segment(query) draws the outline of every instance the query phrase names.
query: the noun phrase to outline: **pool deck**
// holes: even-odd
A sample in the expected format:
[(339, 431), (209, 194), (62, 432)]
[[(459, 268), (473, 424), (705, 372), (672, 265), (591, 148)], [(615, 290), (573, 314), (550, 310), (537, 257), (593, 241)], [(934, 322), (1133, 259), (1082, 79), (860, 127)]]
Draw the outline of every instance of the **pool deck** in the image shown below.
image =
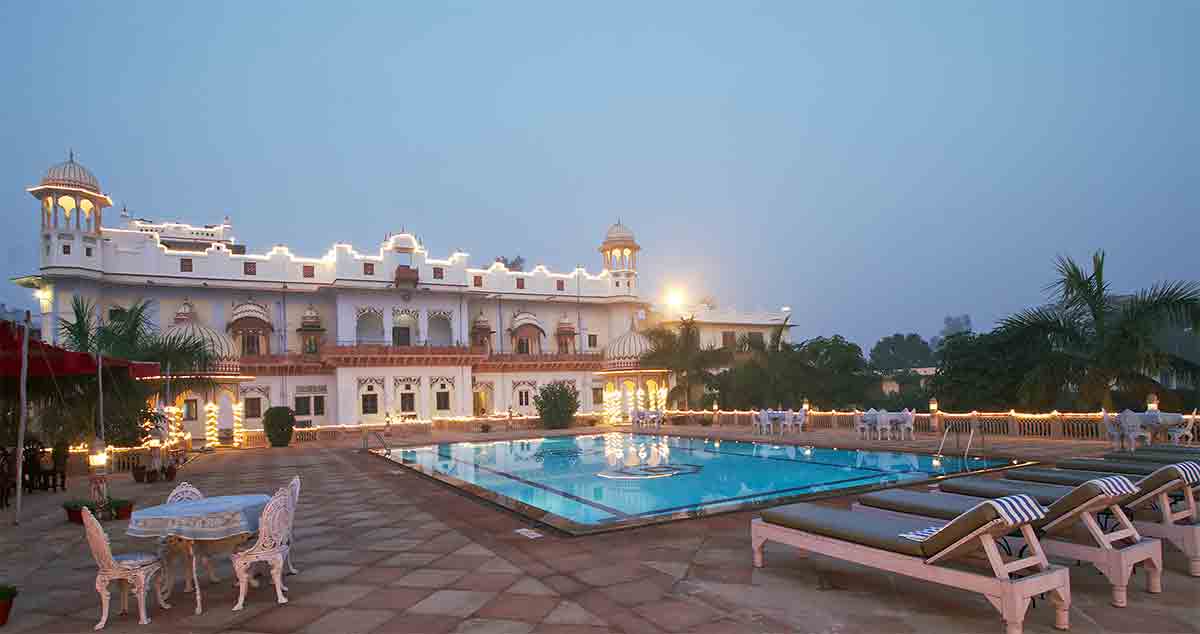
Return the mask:
[[(999, 614), (981, 597), (821, 557), (801, 558), (785, 547), (768, 545), (768, 567), (755, 570), (750, 563), (749, 511), (584, 537), (563, 536), (350, 447), (341, 443), (213, 453), (199, 457), (179, 474), (209, 494), (268, 493), (299, 473), (304, 483), (296, 523), (296, 565), (302, 574), (288, 578), (290, 604), (276, 605), (269, 587), (250, 590), (244, 612), (230, 612), (236, 594), (230, 584), (204, 585), (207, 612), (194, 617), (189, 599), (177, 586), (170, 611), (151, 609), (152, 626), (137, 626), (135, 618), (113, 615), (105, 632), (157, 634), (170, 633), (282, 634), (286, 632), (565, 634), (688, 632), (952, 633), (1000, 631)], [(87, 482), (76, 478), (69, 493), (31, 495), (20, 527), (11, 526), (12, 509), (0, 510), (0, 580), (22, 586), (6, 632), (90, 632), (99, 615), (99, 600), (93, 588), (95, 570), (80, 526), (64, 523), (61, 501), (80, 495)], [(1072, 630), (1077, 632), (1150, 633), (1200, 632), (1200, 579), (1187, 578), (1180, 554), (1167, 550), (1164, 595), (1146, 596), (1139, 576), (1127, 609), (1111, 608), (1107, 584), (1097, 571), (1072, 567)], [(1043, 441), (997, 445), (997, 454), (1033, 459), (1100, 453), (1104, 445)], [(161, 502), (175, 483), (136, 484), (127, 475), (114, 477), (113, 493), (145, 506)], [(1040, 600), (1026, 619), (1026, 633), (1052, 633), (1053, 611)], [(105, 524), (117, 553), (148, 546), (124, 535), (125, 521)], [(850, 448), (849, 437), (805, 433), (802, 443)], [(881, 443), (890, 447), (933, 452), (937, 441), (918, 437), (917, 441)], [(735, 433), (698, 427), (695, 433), (733, 438)], [(532, 540), (513, 531), (533, 527), (544, 535)], [(218, 575), (230, 580), (228, 561), (218, 561)]]

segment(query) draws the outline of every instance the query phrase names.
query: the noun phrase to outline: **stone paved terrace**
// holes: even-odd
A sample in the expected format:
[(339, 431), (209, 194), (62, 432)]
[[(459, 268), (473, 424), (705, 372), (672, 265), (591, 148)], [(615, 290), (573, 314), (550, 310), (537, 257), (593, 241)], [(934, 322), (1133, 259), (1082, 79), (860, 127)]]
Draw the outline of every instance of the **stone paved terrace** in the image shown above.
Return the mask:
[[(576, 634), (684, 632), (965, 633), (1000, 631), (999, 614), (981, 597), (820, 557), (804, 559), (782, 546), (768, 545), (767, 568), (752, 568), (747, 527), (753, 512), (736, 513), (587, 537), (566, 537), (541, 527), (544, 537), (532, 541), (513, 532), (531, 523), (340, 443), (336, 445), (218, 452), (195, 459), (179, 475), (211, 494), (270, 492), (298, 473), (304, 482), (296, 528), (298, 576), (288, 577), (290, 604), (275, 605), (269, 586), (250, 590), (244, 612), (229, 611), (236, 597), (227, 560), (219, 563), (220, 585), (205, 585), (206, 612), (195, 617), (190, 599), (177, 585), (170, 610), (149, 609), (153, 624), (139, 627), (134, 616), (112, 616), (106, 631), (125, 633), (435, 633), (444, 632)], [(12, 620), (4, 632), (90, 632), (99, 615), (99, 599), (93, 588), (95, 570), (79, 526), (65, 523), (60, 501), (80, 493), (85, 482), (77, 478), (70, 493), (32, 495), (19, 528), (11, 525), (11, 509), (0, 512), (0, 579), (21, 585)], [(1106, 581), (1091, 568), (1072, 568), (1074, 632), (1200, 633), (1200, 580), (1186, 577), (1180, 555), (1168, 549), (1163, 595), (1145, 595), (1140, 574), (1126, 609), (1111, 608)], [(137, 485), (127, 476), (115, 476), (114, 495), (135, 499), (140, 507), (161, 502), (175, 483)], [(1024, 457), (1095, 453), (1104, 447), (1032, 442), (1002, 449)], [(1027, 617), (1026, 632), (1052, 633), (1052, 610), (1040, 600)], [(125, 522), (106, 523), (116, 553), (147, 546), (124, 535)], [(848, 446), (849, 437), (809, 435), (804, 443)], [(928, 438), (903, 444), (930, 452)], [(698, 428), (704, 434), (735, 432)]]

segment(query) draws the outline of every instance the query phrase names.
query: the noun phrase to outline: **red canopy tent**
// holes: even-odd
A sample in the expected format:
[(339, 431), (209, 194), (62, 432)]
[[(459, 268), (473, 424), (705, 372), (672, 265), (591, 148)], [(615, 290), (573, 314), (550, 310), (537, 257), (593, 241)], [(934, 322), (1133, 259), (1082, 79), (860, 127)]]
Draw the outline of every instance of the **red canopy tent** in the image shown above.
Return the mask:
[[(29, 340), (28, 376), (37, 377), (83, 375), (95, 375), (97, 371), (96, 357), (92, 354), (72, 351), (38, 341)], [(10, 322), (0, 322), (0, 377), (19, 377), (21, 368), (21, 342), (22, 334), (17, 325)], [(103, 358), (102, 362), (105, 368), (128, 368), (133, 377), (138, 378), (158, 375), (159, 371), (159, 364), (155, 362), (142, 362), (111, 358)]]
[[(0, 322), (0, 378), (20, 378), (20, 420), (18, 432), (18, 457), (22, 449), (26, 415), (26, 384), (28, 377), (54, 377), (88, 375), (99, 375), (98, 358), (105, 369), (124, 368), (135, 378), (154, 376), (159, 374), (159, 364), (155, 362), (139, 362), (113, 358), (105, 358), (68, 350), (38, 341), (29, 340), (27, 354), (23, 349), (25, 333), (12, 322)], [(22, 460), (17, 459), (17, 492), (14, 524), (19, 523), (22, 497)], [(25, 321), (28, 325), (28, 313)]]

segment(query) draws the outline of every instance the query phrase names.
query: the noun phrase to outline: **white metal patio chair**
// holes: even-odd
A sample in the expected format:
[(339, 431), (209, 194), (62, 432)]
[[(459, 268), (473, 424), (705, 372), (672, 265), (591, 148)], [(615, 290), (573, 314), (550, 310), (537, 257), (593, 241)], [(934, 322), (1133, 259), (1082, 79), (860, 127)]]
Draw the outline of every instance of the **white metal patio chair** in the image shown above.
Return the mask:
[(291, 533), (292, 515), (294, 510), (290, 489), (285, 487), (278, 490), (264, 508), (260, 517), (257, 539), (253, 546), (245, 550), (234, 552), (231, 556), (232, 565), (239, 584), (239, 598), (232, 611), (242, 611), (250, 579), (250, 566), (256, 562), (265, 562), (269, 565), (279, 605), (287, 603), (282, 582), (283, 566), (289, 550), (288, 540)]
[[(166, 596), (169, 597), (174, 587), (174, 561), (182, 557), (186, 560), (188, 556), (187, 541), (168, 536), (160, 541), (164, 569), (163, 573), (166, 590)], [(195, 500), (204, 499), (204, 494), (196, 487), (187, 482), (181, 482), (168, 496), (164, 504), (171, 504)], [(207, 570), (210, 582), (216, 582), (217, 578), (210, 557), (198, 554), (200, 562), (204, 564)], [(185, 573), (185, 592), (192, 592), (192, 575)]]
[(1152, 443), (1152, 436), (1151, 432), (1143, 427), (1142, 422), (1142, 415), (1127, 409), (1120, 414), (1120, 424), (1122, 431), (1123, 438), (1129, 441), (1131, 451), (1137, 449), (1137, 442), (1140, 438), (1146, 444)]
[(789, 410), (782, 419), (780, 423), (780, 434), (795, 432), (800, 430), (799, 428), (802, 423), (802, 418), (798, 418), (798, 413), (794, 411)]
[[(105, 627), (109, 614), (110, 601), (109, 584), (114, 581), (123, 582), (121, 615), (128, 612), (128, 599), (130, 588), (137, 594), (140, 625), (148, 625), (151, 621), (146, 614), (146, 589), (151, 580), (162, 568), (162, 560), (157, 554), (137, 552), (113, 556), (107, 535), (88, 507), (83, 507), (82, 514), (86, 536), (92, 555), (98, 567), (95, 587), (101, 599), (102, 614), (99, 622), (93, 629), (100, 630)], [(159, 575), (155, 584), (155, 593), (161, 609), (169, 609), (170, 605), (166, 602), (163, 576)]]
[(895, 431), (899, 436), (901, 440), (905, 440), (905, 432), (907, 432), (910, 440), (915, 440), (915, 409), (911, 410), (907, 408), (901, 411), (902, 416), (899, 420), (895, 421)]
[(1189, 444), (1194, 441), (1197, 422), (1197, 414), (1200, 410), (1194, 409), (1189, 419), (1185, 416), (1185, 421), (1183, 425), (1168, 429), (1168, 436), (1171, 442), (1175, 444)]
[(868, 438), (874, 435), (874, 431), (877, 426), (878, 420), (878, 413), (873, 407), (856, 416), (856, 434), (859, 439)]
[(294, 541), (293, 528), (293, 521), (300, 493), (301, 483), (299, 476), (295, 476), (288, 485), (291, 503), (290, 512), (291, 517), (288, 523), (288, 531), (287, 535), (288, 551), (286, 559), (289, 573), (293, 575), (299, 574), (293, 564)]
[(764, 433), (768, 435), (773, 434), (773, 424), (767, 411), (764, 409), (753, 415), (755, 433)]
[(1103, 409), (1101, 411), (1104, 429), (1113, 449), (1118, 451), (1122, 448), (1124, 435), (1121, 424), (1119, 415), (1111, 415)]

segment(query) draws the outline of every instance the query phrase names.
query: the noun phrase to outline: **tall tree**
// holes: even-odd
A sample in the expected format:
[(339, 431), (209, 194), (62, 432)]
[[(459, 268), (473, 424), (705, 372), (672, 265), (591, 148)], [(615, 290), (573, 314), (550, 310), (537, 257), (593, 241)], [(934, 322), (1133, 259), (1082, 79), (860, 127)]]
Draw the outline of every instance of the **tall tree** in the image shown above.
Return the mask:
[(520, 272), (524, 270), (525, 262), (523, 256), (518, 255), (511, 258), (503, 256), (498, 256), (495, 261), (501, 263), (510, 271), (515, 271)]
[(1125, 296), (1114, 296), (1105, 274), (1105, 253), (1098, 251), (1093, 254), (1090, 272), (1069, 257), (1059, 257), (1056, 264), (1058, 278), (1046, 287), (1052, 301), (1051, 305), (1021, 311), (1003, 320), (996, 332), (1009, 342), (1040, 348), (1042, 352), (1022, 379), (1021, 390), (1024, 395), (1075, 392), (1079, 406), (1112, 408), (1112, 390), (1142, 393), (1162, 388), (1151, 376), (1165, 369), (1188, 381), (1200, 377), (1200, 365), (1160, 346), (1159, 333), (1165, 329), (1190, 329), (1193, 337), (1200, 328), (1200, 282), (1163, 282)]
[[(149, 302), (137, 302), (125, 309), (113, 313), (108, 321), (99, 320), (95, 305), (88, 300), (77, 296), (72, 299), (72, 318), (63, 318), (58, 327), (65, 347), (81, 352), (98, 353), (109, 358), (158, 362), (165, 373), (169, 366), (172, 374), (190, 377), (171, 381), (175, 394), (183, 390), (207, 388), (211, 382), (194, 376), (207, 370), (214, 356), (207, 340), (192, 336), (158, 332), (149, 319)], [(140, 441), (144, 422), (160, 422), (149, 404), (163, 386), (160, 381), (137, 381), (122, 373), (105, 373), (104, 382), (106, 439), (115, 443), (135, 443)], [(42, 427), (56, 436), (75, 442), (91, 434), (95, 420), (100, 386), (94, 377), (76, 377), (63, 383), (56, 404), (44, 410), (41, 419)]]
[(675, 386), (669, 391), (668, 400), (689, 410), (693, 403), (699, 403), (705, 387), (715, 385), (716, 381), (713, 370), (728, 365), (731, 358), (728, 351), (711, 347), (702, 347), (698, 328), (693, 318), (683, 318), (675, 328), (660, 326), (645, 332), (651, 343), (651, 350), (642, 357), (643, 366), (665, 368), (675, 377)]
[(961, 315), (948, 315), (943, 318), (943, 327), (937, 336), (933, 337), (930, 342), (931, 348), (938, 351), (945, 339), (953, 335), (972, 331), (972, 324), (970, 314), (963, 314)]
[(928, 343), (916, 333), (911, 333), (907, 335), (897, 333), (879, 340), (870, 351), (870, 364), (877, 369), (885, 371), (892, 371), (920, 367), (927, 367), (933, 363), (933, 352)]
[(868, 372), (867, 364), (860, 346), (838, 335), (829, 338), (819, 337), (802, 342), (796, 350), (802, 363), (810, 368), (806, 392), (814, 404), (826, 407), (843, 407), (863, 403), (868, 387), (878, 379)]

